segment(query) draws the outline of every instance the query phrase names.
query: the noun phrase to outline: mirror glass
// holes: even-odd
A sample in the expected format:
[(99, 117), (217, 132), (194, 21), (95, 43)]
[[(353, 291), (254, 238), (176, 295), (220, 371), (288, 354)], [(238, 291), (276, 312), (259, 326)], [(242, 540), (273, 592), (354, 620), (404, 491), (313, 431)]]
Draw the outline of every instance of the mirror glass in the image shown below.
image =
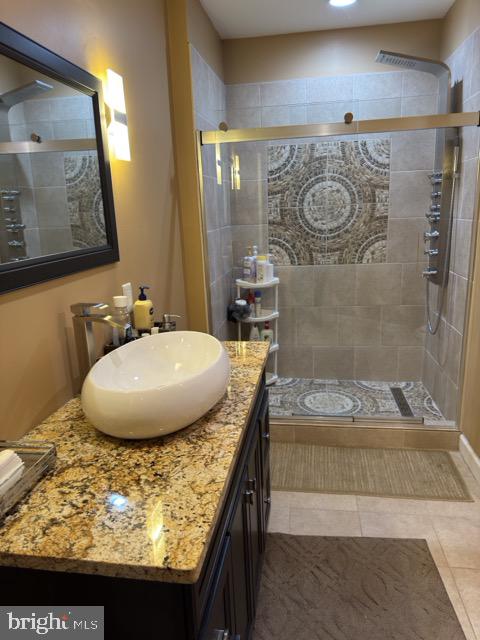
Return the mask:
[(0, 264), (16, 263), (45, 256), (104, 246), (107, 242), (92, 97), (1, 54), (0, 56)]

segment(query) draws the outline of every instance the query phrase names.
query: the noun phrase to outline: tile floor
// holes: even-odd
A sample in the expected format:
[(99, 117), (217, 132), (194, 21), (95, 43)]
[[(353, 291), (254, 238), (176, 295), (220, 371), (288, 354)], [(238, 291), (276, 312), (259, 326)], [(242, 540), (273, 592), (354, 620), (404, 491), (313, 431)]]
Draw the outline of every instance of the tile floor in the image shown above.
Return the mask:
[(293, 378), (279, 378), (276, 384), (270, 387), (270, 405), (271, 415), (276, 417), (314, 415), (318, 416), (371, 417), (391, 419), (401, 418), (402, 414), (391, 391), (391, 387), (401, 388), (414, 419), (422, 418), (426, 424), (433, 423), (437, 427), (446, 420), (421, 382), (400, 381), (396, 382), (349, 380), (332, 380)]
[(421, 538), (426, 540), (466, 636), (467, 640), (480, 640), (480, 485), (472, 475), (459, 453), (455, 452), (451, 454), (468, 486), (474, 501), (469, 503), (365, 497), (350, 495), (332, 495), (316, 493), (273, 492), (271, 517), (269, 531), (305, 535), (387, 537), (400, 538)]

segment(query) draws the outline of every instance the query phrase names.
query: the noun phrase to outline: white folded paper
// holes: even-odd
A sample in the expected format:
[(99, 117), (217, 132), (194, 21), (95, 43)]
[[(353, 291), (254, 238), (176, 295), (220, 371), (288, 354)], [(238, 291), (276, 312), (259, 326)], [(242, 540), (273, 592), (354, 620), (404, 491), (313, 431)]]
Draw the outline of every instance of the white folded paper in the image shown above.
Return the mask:
[(8, 449), (0, 452), (0, 495), (2, 495), (12, 487), (19, 480), (23, 473), (24, 469), (24, 464), (22, 460), (15, 451)]

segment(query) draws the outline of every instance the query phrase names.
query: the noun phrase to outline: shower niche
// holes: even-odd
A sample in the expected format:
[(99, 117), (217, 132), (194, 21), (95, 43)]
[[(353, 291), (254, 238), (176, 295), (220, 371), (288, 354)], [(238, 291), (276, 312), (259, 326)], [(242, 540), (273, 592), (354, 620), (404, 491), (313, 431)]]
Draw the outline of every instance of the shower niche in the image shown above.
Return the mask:
[(110, 173), (106, 150), (105, 124), (100, 108), (102, 101), (100, 80), (0, 23), (0, 292), (7, 291), (117, 260), (118, 256)]

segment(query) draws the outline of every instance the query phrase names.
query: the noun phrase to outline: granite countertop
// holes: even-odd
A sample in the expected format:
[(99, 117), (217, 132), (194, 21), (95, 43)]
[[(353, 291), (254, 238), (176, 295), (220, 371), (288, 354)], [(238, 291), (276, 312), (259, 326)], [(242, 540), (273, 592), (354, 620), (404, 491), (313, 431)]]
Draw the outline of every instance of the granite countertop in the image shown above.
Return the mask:
[(242, 435), (247, 425), (268, 353), (268, 345), (260, 342), (225, 342), (225, 347), (230, 357), (232, 370), (227, 396), (196, 423), (177, 433), (157, 439), (136, 441), (119, 440), (102, 434), (89, 424), (83, 414), (78, 397), (70, 401), (26, 436), (25, 440), (44, 440), (56, 443), (58, 455), (55, 470), (44, 478), (0, 527), (0, 565), (192, 584), (198, 579), (215, 525), (223, 507), (229, 480), (234, 470)]

